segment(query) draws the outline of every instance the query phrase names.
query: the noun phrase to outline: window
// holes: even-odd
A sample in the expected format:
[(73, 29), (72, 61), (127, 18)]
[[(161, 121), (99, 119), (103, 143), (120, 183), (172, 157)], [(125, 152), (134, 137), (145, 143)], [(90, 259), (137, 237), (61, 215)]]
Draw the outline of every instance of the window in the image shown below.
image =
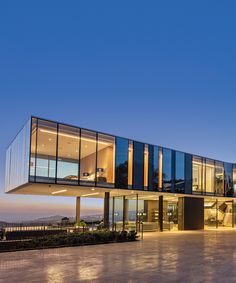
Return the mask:
[(184, 193), (185, 191), (185, 154), (181, 152), (176, 152), (175, 159), (175, 192), (180, 193)]
[(158, 169), (159, 165), (158, 160), (159, 150), (157, 146), (149, 145), (149, 153), (148, 157), (149, 161), (148, 175), (149, 179), (148, 186), (150, 191), (154, 191), (158, 190)]
[(193, 156), (192, 163), (192, 191), (195, 193), (202, 193), (203, 191), (203, 162), (201, 157)]
[(224, 167), (222, 162), (215, 162), (215, 186), (216, 194), (221, 195), (225, 194), (224, 193)]
[(115, 186), (118, 188), (128, 188), (128, 147), (129, 143), (127, 139), (116, 137), (116, 153), (115, 172)]
[(78, 184), (79, 161), (80, 134), (80, 129), (64, 125), (59, 124), (58, 133), (58, 149), (57, 172), (57, 182), (67, 184)]
[(98, 134), (97, 156), (97, 183), (98, 185), (109, 186), (113, 186), (114, 182), (114, 165), (115, 143), (115, 139), (114, 137), (102, 134)]
[(96, 133), (91, 131), (83, 130), (81, 130), (81, 143), (80, 164), (80, 184), (83, 185), (89, 185), (94, 186), (95, 184), (95, 178), (96, 158)]
[(169, 149), (163, 149), (163, 184), (163, 190), (166, 191), (171, 191), (172, 183), (172, 151)]
[[(234, 196), (236, 196), (236, 166), (234, 163), (233, 168), (233, 184)], [(235, 206), (236, 208), (236, 205)], [(236, 217), (236, 214), (235, 215)]]
[(148, 168), (149, 170), (148, 165), (149, 153), (148, 146), (149, 145), (145, 144), (144, 149), (144, 190), (147, 190), (148, 186)]
[(210, 194), (214, 194), (215, 193), (214, 182), (215, 181), (214, 178), (214, 161), (212, 160), (206, 159), (206, 165), (205, 170), (206, 170), (205, 174), (206, 178), (206, 193)]
[(224, 163), (225, 180), (225, 195), (231, 197), (233, 196), (233, 168), (232, 164), (228, 163)]
[(130, 140), (129, 142), (128, 153), (128, 187), (131, 188), (132, 188), (133, 182), (133, 141)]
[(143, 190), (144, 184), (144, 144), (139, 142), (134, 141), (133, 146), (133, 188), (136, 189)]
[(37, 143), (37, 147), (36, 170), (36, 182), (43, 182), (55, 183), (56, 161), (56, 155), (57, 133), (57, 125), (56, 123), (38, 119), (38, 124)]
[(37, 120), (36, 118), (32, 118), (31, 125), (31, 144), (30, 161), (30, 181), (34, 182), (35, 180), (35, 170), (36, 152), (36, 147), (37, 129)]

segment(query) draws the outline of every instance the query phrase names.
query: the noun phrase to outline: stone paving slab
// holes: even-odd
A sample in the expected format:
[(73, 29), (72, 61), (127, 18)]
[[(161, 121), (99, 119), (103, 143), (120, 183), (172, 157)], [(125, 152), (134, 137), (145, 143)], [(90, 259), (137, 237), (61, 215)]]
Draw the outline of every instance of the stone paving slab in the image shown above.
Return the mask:
[(124, 243), (79, 247), (29, 251), (2, 253), (0, 255), (0, 283), (27, 282), (48, 282), (52, 283), (63, 282), (126, 282), (130, 283), (137, 282), (204, 282), (225, 283), (236, 282), (236, 230), (221, 230), (217, 231), (180, 232), (160, 233), (151, 233), (145, 234), (143, 241)]

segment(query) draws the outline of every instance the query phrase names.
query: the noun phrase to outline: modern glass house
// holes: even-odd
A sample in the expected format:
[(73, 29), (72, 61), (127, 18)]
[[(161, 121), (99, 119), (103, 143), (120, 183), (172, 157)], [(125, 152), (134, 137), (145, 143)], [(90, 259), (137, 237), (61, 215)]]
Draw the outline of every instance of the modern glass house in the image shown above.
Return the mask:
[(236, 164), (229, 163), (178, 151), (163, 147), (103, 133), (35, 117), (31, 118), (16, 136), (7, 150), (6, 159), (6, 172), (5, 189), (6, 193), (59, 196), (76, 196), (76, 221), (80, 220), (80, 198), (104, 198), (104, 226), (119, 229), (139, 229), (141, 221), (145, 230), (150, 231), (201, 229), (206, 228), (233, 227), (236, 222), (236, 204), (234, 200), (236, 193)]

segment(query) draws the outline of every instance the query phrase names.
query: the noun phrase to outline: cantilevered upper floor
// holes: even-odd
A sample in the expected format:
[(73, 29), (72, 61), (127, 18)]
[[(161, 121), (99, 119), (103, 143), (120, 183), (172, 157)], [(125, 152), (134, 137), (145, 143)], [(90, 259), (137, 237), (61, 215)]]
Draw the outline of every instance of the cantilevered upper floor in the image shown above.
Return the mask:
[(71, 189), (72, 195), (78, 195), (82, 192), (87, 193), (86, 188), (93, 188), (98, 187), (105, 191), (130, 190), (134, 191), (172, 193), (231, 197), (235, 197), (236, 177), (236, 168), (234, 164), (215, 160), (186, 153), (155, 145), (145, 143), (56, 122), (34, 117), (32, 117), (17, 135), (7, 150), (6, 159), (6, 171), (5, 192), (12, 193), (51, 194), (57, 189), (62, 195), (66, 195), (67, 187)]

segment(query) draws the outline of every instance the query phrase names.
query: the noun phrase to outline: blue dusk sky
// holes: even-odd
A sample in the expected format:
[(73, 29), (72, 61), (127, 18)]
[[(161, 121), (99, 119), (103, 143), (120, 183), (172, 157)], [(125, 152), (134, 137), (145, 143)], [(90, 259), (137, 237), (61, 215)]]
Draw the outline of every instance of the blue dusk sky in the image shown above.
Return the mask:
[[(8, 195), (4, 194), (4, 174), (5, 150), (14, 136), (30, 116), (34, 115), (114, 134), (226, 161), (236, 161), (236, 135), (235, 124), (236, 92), (236, 32), (235, 1), (81, 1), (21, 1), (1, 1), (0, 6), (0, 168), (0, 220), (12, 221), (56, 214), (72, 216), (75, 212), (75, 198)], [(83, 201), (82, 214), (94, 214), (102, 211), (102, 201), (87, 200)]]

